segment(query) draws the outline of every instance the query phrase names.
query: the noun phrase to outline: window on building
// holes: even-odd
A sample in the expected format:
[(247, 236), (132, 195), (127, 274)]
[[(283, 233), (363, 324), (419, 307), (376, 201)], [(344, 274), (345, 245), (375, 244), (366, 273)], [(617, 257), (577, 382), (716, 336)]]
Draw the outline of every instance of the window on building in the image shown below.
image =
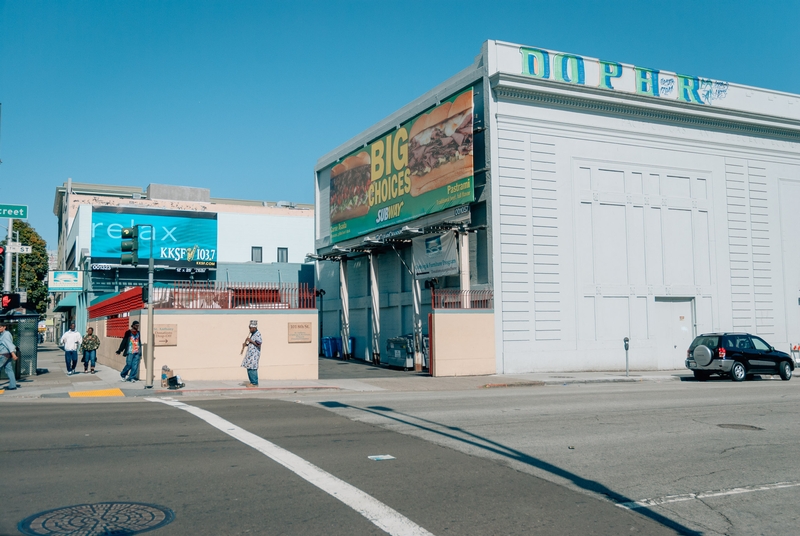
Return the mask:
[(258, 263), (262, 263), (262, 247), (257, 247), (253, 246), (255, 247), (251, 247), (251, 261), (254, 262)]
[(277, 262), (280, 263), (288, 263), (288, 248), (277, 248)]

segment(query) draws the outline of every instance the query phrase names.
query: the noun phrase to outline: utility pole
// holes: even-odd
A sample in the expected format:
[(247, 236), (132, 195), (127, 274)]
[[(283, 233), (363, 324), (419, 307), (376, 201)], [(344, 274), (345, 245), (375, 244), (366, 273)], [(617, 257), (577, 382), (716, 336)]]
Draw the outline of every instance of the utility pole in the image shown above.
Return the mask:
[[(16, 269), (15, 282), (14, 286), (15, 292), (20, 289), (19, 274), (19, 270), (20, 252), (18, 251), (15, 256), (15, 265)], [(16, 236), (16, 241), (19, 245), (20, 242), (19, 237), (19, 231), (13, 231)]]
[(7, 245), (5, 255), (4, 278), (4, 283), (3, 288), (4, 292), (11, 292), (11, 267), (12, 257), (8, 246), (12, 242), (13, 230), (12, 232), (13, 222), (13, 218), (8, 218)]

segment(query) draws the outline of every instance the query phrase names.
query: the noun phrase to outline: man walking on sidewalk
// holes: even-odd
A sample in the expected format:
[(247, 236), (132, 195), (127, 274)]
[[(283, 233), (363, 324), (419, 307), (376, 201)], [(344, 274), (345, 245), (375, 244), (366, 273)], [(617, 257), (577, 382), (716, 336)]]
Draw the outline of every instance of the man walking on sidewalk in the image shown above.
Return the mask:
[(136, 382), (138, 374), (139, 364), (141, 356), (141, 342), (139, 330), (139, 321), (134, 321), (131, 325), (130, 329), (126, 331), (116, 353), (118, 355), (122, 353), (126, 358), (126, 364), (120, 375), (123, 381)]
[(75, 329), (75, 323), (72, 322), (67, 332), (62, 335), (60, 342), (65, 351), (65, 359), (67, 370), (67, 375), (72, 375), (76, 373), (75, 369), (77, 364), (77, 359), (78, 349), (82, 342), (82, 337)]
[(9, 381), (8, 387), (5, 390), (16, 390), (17, 388), (14, 370), (13, 361), (17, 361), (18, 357), (15, 352), (15, 347), (11, 333), (8, 330), (8, 325), (4, 323), (0, 323), (0, 369), (4, 368)]

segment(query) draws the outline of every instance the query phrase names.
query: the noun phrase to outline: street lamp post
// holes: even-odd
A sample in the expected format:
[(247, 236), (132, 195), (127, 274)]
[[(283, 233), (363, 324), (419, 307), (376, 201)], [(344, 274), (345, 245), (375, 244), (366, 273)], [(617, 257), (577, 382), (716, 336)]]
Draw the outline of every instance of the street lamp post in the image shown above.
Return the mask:
[[(19, 291), (20, 287), (19, 276), (19, 267), (20, 255), (19, 250), (15, 255), (15, 265), (16, 269), (15, 278), (15, 284), (13, 287), (15, 291)], [(19, 231), (13, 231), (16, 236), (16, 241), (19, 245)]]

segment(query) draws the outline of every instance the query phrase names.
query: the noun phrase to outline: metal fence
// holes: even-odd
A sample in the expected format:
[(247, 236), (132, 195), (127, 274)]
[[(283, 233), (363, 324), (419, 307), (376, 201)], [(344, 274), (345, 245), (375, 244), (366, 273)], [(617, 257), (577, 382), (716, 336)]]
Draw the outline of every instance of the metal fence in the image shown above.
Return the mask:
[(198, 282), (176, 282), (168, 287), (158, 287), (153, 289), (153, 294), (150, 298), (155, 309), (316, 309), (316, 296), (314, 287), (304, 283), (232, 283), (208, 281)]
[[(14, 342), (18, 350), (19, 359), (16, 363), (15, 376), (32, 376), (36, 375), (38, 356), (38, 329), (39, 315), (9, 315), (7, 316), (0, 316), (0, 321), (8, 323), (11, 326), (9, 330), (12, 335)], [(4, 370), (0, 372), (0, 379), (7, 379)]]
[(462, 290), (440, 289), (431, 289), (432, 309), (494, 309), (493, 290)]

